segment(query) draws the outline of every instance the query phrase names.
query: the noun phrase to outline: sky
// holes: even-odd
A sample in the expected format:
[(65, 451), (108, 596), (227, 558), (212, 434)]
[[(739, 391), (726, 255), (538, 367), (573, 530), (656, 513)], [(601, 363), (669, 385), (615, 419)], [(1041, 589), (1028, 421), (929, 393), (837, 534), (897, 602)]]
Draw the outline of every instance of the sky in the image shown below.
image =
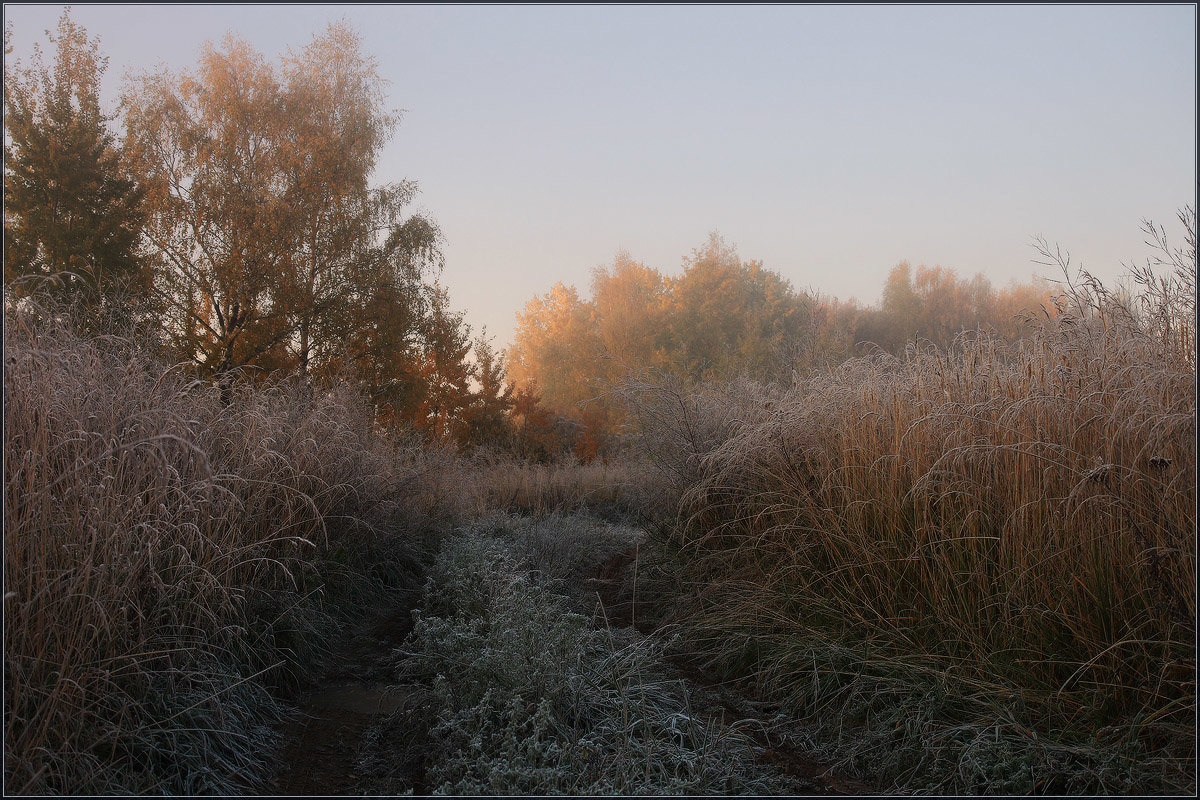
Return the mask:
[[(124, 77), (163, 65), (176, 71), (195, 67), (202, 43), (232, 31), (272, 59), (302, 46), (334, 20), (349, 21), (389, 82), (389, 106), (403, 111), (401, 123), (379, 160), (375, 181), (416, 180), (422, 189), (414, 206), (437, 220), (445, 235), (443, 284), (476, 333), (483, 325), (499, 346), (507, 344), (524, 303), (561, 280), (587, 294), (593, 268), (611, 265), (618, 251), (671, 275), (712, 230), (801, 289), (877, 303), (887, 273), (900, 261), (984, 274), (997, 286), (1058, 274), (1037, 264), (1031, 242), (1040, 234), (1109, 284), (1151, 254), (1139, 225), (1149, 217), (1182, 242), (1176, 211), (1197, 201), (1197, 56), (1196, 5), (948, 6), (554, 6), (152, 5), (74, 4), (72, 14), (110, 59), (101, 92), (114, 110)], [(59, 18), (63, 5), (5, 4), (17, 58), (25, 58)]]

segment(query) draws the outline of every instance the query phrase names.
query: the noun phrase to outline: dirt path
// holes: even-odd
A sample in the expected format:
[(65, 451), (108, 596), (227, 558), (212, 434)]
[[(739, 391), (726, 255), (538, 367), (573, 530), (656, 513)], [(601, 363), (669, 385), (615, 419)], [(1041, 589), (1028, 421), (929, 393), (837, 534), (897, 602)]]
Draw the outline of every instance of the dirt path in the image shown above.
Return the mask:
[[(300, 712), (280, 729), (284, 740), (280, 753), (281, 770), (265, 790), (270, 794), (310, 796), (361, 795), (367, 777), (355, 773), (366, 732), (378, 715), (394, 713), (404, 702), (403, 690), (393, 684), (394, 653), (411, 629), (414, 597), (366, 612), (360, 623), (348, 627), (335, 646), (324, 674), (296, 701)], [(803, 729), (770, 704), (757, 702), (719, 683), (699, 667), (699, 660), (683, 652), (666, 655), (688, 686), (693, 700), (692, 711), (709, 720), (736, 728), (753, 741), (759, 762), (775, 766), (804, 786), (808, 795), (865, 795), (874, 793), (868, 785), (841, 773), (815, 757), (804, 743)], [(634, 625), (644, 635), (655, 636), (655, 622), (634, 605), (629, 578), (635, 556), (634, 549), (607, 560), (582, 587), (598, 598), (596, 624), (619, 628)]]
[(267, 789), (271, 794), (320, 796), (361, 794), (359, 777), (354, 771), (364, 734), (375, 716), (394, 712), (404, 699), (388, 682), (392, 653), (402, 642), (412, 626), (410, 602), (379, 607), (366, 614), (362, 622), (349, 628), (343, 640), (337, 643), (324, 675), (297, 700), (299, 714), (282, 727), (284, 743), (280, 753), (281, 771)]

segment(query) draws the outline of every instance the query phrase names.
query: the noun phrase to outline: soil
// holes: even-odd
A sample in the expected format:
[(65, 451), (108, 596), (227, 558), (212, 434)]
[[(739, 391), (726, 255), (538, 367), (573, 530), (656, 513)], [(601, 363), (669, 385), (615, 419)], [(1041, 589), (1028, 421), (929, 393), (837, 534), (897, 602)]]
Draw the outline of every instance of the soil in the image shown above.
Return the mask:
[(355, 770), (363, 737), (375, 716), (392, 713), (400, 707), (405, 697), (387, 681), (396, 650), (412, 628), (411, 609), (413, 603), (409, 601), (372, 609), (357, 624), (349, 626), (342, 640), (336, 642), (325, 673), (296, 700), (298, 711), (282, 728), (283, 745), (280, 754), (281, 770), (267, 790), (269, 794), (312, 796), (358, 795), (361, 781)]

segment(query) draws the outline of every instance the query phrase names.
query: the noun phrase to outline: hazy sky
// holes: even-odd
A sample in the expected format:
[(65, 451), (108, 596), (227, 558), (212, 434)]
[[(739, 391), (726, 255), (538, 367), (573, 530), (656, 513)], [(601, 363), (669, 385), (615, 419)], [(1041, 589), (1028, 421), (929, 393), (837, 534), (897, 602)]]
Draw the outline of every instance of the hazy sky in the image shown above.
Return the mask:
[[(999, 286), (1040, 271), (1029, 242), (1040, 233), (1108, 281), (1147, 255), (1139, 220), (1148, 216), (1179, 237), (1174, 213), (1196, 199), (1196, 6), (628, 6), (140, 6), (75, 4), (72, 12), (111, 59), (104, 94), (114, 105), (125, 71), (195, 66), (201, 44), (232, 30), (271, 57), (301, 46), (330, 21), (343, 17), (354, 25), (390, 83), (390, 105), (406, 112), (379, 165), (377, 180), (416, 179), (422, 188), (417, 205), (438, 220), (447, 238), (445, 281), (454, 304), (505, 345), (524, 302), (561, 279), (586, 293), (592, 267), (610, 264), (619, 249), (669, 274), (713, 230), (799, 287), (875, 303), (888, 270), (901, 260), (983, 273)], [(7, 4), (18, 58), (56, 24), (63, 6)]]

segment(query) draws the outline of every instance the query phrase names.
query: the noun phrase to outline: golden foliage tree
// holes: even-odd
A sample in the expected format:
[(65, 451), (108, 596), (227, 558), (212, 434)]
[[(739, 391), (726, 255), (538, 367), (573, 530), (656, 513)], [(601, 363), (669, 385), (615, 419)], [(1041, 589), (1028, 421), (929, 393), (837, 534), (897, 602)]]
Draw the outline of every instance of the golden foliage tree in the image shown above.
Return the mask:
[(733, 248), (714, 232), (705, 246), (694, 251), (681, 276), (671, 279), (635, 260), (626, 252), (619, 253), (611, 266), (593, 270), (592, 299), (583, 301), (575, 288), (557, 284), (547, 294), (531, 299), (520, 314), (508, 360), (510, 377), (518, 386), (535, 388), (547, 408), (581, 425), (576, 451), (585, 457), (605, 450), (607, 435), (622, 423), (620, 408), (609, 400), (609, 391), (627, 377), (649, 370), (671, 371), (690, 382), (730, 378), (748, 371), (763, 377), (775, 370), (785, 344), (810, 335), (813, 309), (809, 297), (795, 292), (787, 281), (758, 262), (741, 262)]
[(620, 251), (610, 268), (600, 267), (593, 271), (592, 286), (592, 303), (597, 335), (605, 356), (604, 375), (609, 381), (621, 379), (629, 372), (664, 363), (665, 332), (669, 312), (670, 284), (661, 273), (635, 260), (625, 251)]
[(594, 322), (592, 305), (580, 300), (577, 290), (558, 282), (544, 295), (531, 299), (517, 316), (518, 324), (507, 360), (510, 379), (516, 384), (534, 386), (545, 406), (560, 413), (572, 413), (578, 404), (594, 397), (598, 389), (597, 380), (600, 373), (601, 349)]
[(246, 43), (228, 35), (221, 50), (206, 44), (197, 73), (175, 77), (164, 71), (143, 76), (125, 98), (128, 145), (147, 188), (148, 222), (145, 235), (157, 261), (156, 287), (170, 311), (163, 327), (179, 350), (215, 375), (248, 363), (286, 338), (285, 322), (275, 303), (291, 245), (280, 170), (282, 106), (279, 82), (271, 67)]
[(810, 299), (794, 291), (788, 282), (758, 261), (742, 262), (733, 248), (714, 232), (704, 246), (693, 251), (681, 276), (672, 282), (668, 321), (668, 367), (689, 380), (728, 379), (747, 372), (762, 377), (774, 370), (779, 345), (805, 336), (812, 312)]
[(375, 188), (368, 183), (378, 154), (398, 120), (382, 108), (384, 82), (371, 59), (361, 55), (358, 37), (345, 24), (333, 24), (298, 53), (290, 53), (277, 68), (245, 42), (228, 35), (219, 47), (206, 44), (196, 71), (174, 75), (165, 71), (144, 75), (125, 92), (127, 142), (148, 191), (147, 241), (157, 260), (155, 287), (170, 312), (163, 326), (175, 346), (210, 374), (222, 375), (239, 366), (293, 367), (303, 374), (357, 360), (353, 343), (395, 344), (400, 352), (379, 355), (384, 364), (401, 357), (420, 313), (419, 274), (439, 264), (437, 226), (419, 216), (402, 216), (417, 188), (410, 181)]
[(892, 269), (887, 278), (880, 305), (862, 314), (855, 336), (857, 343), (874, 345), (897, 354), (912, 340), (927, 341), (944, 348), (949, 346), (961, 332), (985, 327), (1011, 339), (1029, 334), (1029, 329), (1022, 320), (1023, 315), (1053, 308), (1051, 288), (1047, 282), (1036, 278), (1025, 284), (1014, 283), (996, 292), (984, 275), (978, 274), (970, 279), (960, 278), (954, 270), (940, 266), (930, 267), (920, 265), (914, 270), (905, 260)]

